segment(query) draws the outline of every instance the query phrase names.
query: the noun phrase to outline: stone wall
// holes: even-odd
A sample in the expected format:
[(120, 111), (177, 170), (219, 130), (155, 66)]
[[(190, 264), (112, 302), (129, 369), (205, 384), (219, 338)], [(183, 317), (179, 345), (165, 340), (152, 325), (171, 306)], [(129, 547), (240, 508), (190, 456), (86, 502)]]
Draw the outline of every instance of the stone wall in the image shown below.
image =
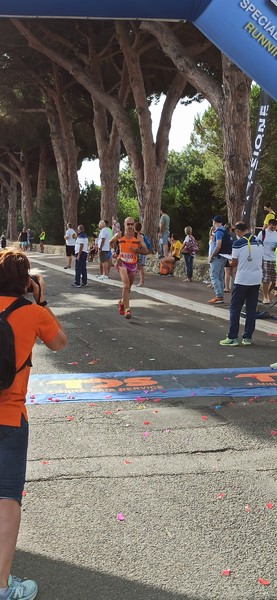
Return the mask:
[[(196, 257), (194, 260), (193, 279), (196, 281), (210, 281), (209, 272), (209, 266), (207, 262), (207, 258)], [(160, 261), (156, 255), (151, 254), (146, 257), (146, 262), (145, 271), (150, 272), (159, 273), (159, 265)], [(44, 253), (47, 254), (51, 254), (65, 256), (65, 246), (61, 246), (47, 245), (46, 243)], [(175, 266), (174, 273), (175, 277), (183, 278), (186, 276), (185, 265), (183, 257), (179, 260)], [(39, 244), (33, 244), (33, 251), (40, 252)], [(7, 244), (19, 247), (18, 241), (13, 243)]]

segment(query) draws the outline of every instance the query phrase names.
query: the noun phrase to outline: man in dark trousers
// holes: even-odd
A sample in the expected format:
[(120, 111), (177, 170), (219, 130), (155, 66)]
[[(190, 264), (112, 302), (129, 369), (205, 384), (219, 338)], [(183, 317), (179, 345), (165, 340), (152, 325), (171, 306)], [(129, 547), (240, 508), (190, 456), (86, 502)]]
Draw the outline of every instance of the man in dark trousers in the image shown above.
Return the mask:
[(243, 222), (238, 222), (235, 227), (235, 231), (238, 239), (233, 243), (232, 258), (230, 265), (232, 268), (237, 267), (230, 305), (230, 324), (228, 336), (223, 340), (219, 341), (221, 346), (238, 346), (239, 323), (241, 311), (244, 304), (246, 305), (246, 315), (244, 331), (242, 338), (242, 345), (247, 346), (252, 345), (252, 337), (255, 327), (257, 305), (259, 290), (262, 279), (263, 246), (250, 231), (248, 225)]

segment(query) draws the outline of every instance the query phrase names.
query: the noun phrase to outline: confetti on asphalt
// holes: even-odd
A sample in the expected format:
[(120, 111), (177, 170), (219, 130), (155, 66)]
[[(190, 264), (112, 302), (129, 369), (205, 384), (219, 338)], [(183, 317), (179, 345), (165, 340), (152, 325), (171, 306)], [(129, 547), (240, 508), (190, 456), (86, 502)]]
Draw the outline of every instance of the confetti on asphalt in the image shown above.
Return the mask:
[(74, 418), (73, 416), (67, 416), (67, 421), (71, 421), (75, 419)]
[(215, 407), (215, 410), (220, 410), (221, 409), (221, 405), (215, 405), (214, 409)]
[(245, 507), (245, 511), (248, 513), (250, 513), (251, 509), (249, 505), (246, 505)]
[(22, 497), (25, 497), (27, 494), (27, 492), (23, 490), (22, 493)]
[(122, 513), (118, 513), (116, 516), (117, 521), (123, 522), (125, 519), (124, 515)]
[(146, 440), (147, 437), (149, 437), (149, 433), (150, 432), (147, 431), (143, 432), (143, 436)]
[(104, 414), (107, 415), (111, 415), (112, 413), (112, 411), (104, 411)]
[(230, 576), (231, 574), (231, 570), (229, 569), (224, 569), (221, 573), (222, 576)]
[(170, 433), (171, 431), (171, 429), (169, 428), (167, 428), (165, 429), (164, 430), (165, 433)]
[(267, 586), (271, 585), (270, 584), (269, 580), (263, 579), (261, 576), (259, 579), (258, 577), (258, 582), (262, 585)]
[(271, 432), (272, 437), (273, 436), (277, 435), (277, 431), (273, 430)]
[(97, 404), (95, 403), (89, 403), (88, 406), (90, 407), (97, 406)]
[(131, 463), (131, 461), (126, 459), (122, 462), (126, 465), (132, 464)]
[(225, 497), (225, 493), (218, 493), (216, 496), (217, 499), (223, 499)]
[(71, 365), (76, 365), (79, 363), (75, 361), (71, 361), (73, 362), (69, 362), (66, 364)]
[(153, 410), (153, 413), (158, 413), (158, 410), (156, 409), (157, 410)]
[(42, 459), (41, 464), (46, 465), (50, 464), (49, 463), (49, 461), (43, 460)]
[(201, 418), (202, 420), (206, 421), (208, 417), (206, 415), (202, 415)]
[(229, 377), (224, 377), (224, 380), (231, 380), (231, 378)]
[(273, 508), (273, 504), (270, 502), (269, 501), (266, 505), (267, 510), (268, 509), (272, 509)]
[(142, 423), (145, 425), (150, 425), (150, 422), (146, 420)]

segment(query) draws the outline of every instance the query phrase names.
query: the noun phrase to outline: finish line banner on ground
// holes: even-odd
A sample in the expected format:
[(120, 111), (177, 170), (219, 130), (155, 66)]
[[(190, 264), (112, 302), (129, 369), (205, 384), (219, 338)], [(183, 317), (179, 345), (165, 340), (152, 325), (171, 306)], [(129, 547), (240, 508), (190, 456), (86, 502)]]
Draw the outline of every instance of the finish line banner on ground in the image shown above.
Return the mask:
[(42, 404), (54, 402), (68, 403), (93, 401), (100, 402), (125, 401), (144, 401), (149, 400), (175, 398), (233, 396), (231, 397), (270, 396), (277, 394), (277, 370), (262, 367), (250, 369), (217, 369), (195, 370), (121, 372), (117, 373), (31, 375), (29, 382), (27, 404)]
[(103, 0), (99, 3), (94, 0), (41, 0), (37, 2), (30, 0), (0, 0), (0, 16), (35, 17), (86, 18), (105, 19), (174, 20), (185, 20), (193, 22), (213, 43), (277, 101), (277, 0), (219, 0), (187, 0), (182, 2), (175, 0), (131, 0)]

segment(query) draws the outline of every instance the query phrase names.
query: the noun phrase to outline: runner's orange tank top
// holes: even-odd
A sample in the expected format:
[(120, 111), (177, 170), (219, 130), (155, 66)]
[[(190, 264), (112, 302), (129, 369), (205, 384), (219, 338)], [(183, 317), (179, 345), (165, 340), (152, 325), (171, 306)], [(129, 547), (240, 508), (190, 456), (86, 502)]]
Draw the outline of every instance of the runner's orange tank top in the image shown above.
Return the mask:
[(130, 238), (124, 236), (119, 239), (119, 242), (120, 252), (119, 256), (122, 260), (123, 261), (130, 264), (134, 264), (137, 263), (137, 254), (131, 251), (131, 247), (138, 247), (140, 243), (137, 238), (134, 237)]

